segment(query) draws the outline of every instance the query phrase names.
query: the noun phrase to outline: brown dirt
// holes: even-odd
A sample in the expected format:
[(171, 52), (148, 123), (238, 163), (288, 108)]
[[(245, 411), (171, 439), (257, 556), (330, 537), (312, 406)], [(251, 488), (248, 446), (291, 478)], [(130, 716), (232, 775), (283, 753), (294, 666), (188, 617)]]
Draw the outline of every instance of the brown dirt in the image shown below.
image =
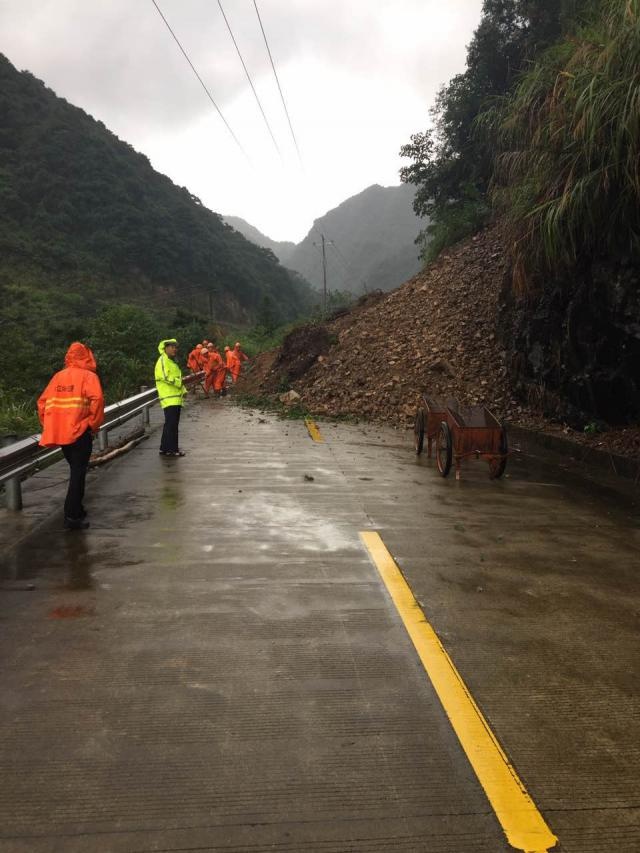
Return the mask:
[(359, 302), (352, 310), (327, 322), (325, 326), (306, 326), (296, 330), (281, 350), (259, 357), (249, 378), (254, 393), (272, 393), (292, 387), (301, 394), (306, 407), (313, 413), (330, 416), (350, 414), (388, 423), (403, 428), (412, 423), (419, 397), (424, 391), (437, 398), (455, 397), (464, 405), (487, 405), (501, 419), (534, 429), (562, 435), (583, 444), (640, 459), (640, 427), (633, 426), (587, 435), (544, 417), (540, 411), (514, 397), (507, 376), (507, 354), (498, 337), (497, 322), (505, 306), (500, 302), (508, 262), (500, 229), (492, 227), (442, 254), (432, 266), (389, 294), (373, 294)]

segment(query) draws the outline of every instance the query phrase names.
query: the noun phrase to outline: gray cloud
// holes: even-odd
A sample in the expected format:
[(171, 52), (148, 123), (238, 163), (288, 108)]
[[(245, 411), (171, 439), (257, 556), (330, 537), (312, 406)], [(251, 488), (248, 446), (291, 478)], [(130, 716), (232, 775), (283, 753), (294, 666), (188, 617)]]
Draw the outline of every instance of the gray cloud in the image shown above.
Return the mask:
[[(59, 94), (79, 104), (102, 119), (154, 129), (175, 126), (176, 122), (191, 122), (211, 108), (150, 0), (6, 0), (0, 3), (1, 50), (19, 67), (31, 70)], [(430, 93), (445, 79), (451, 44), (430, 42), (429, 32), (423, 33), (423, 50), (404, 50), (400, 35), (395, 53), (385, 39), (378, 14), (372, 12), (372, 0), (355, 0), (347, 4), (340, 0), (263, 0), (259, 4), (276, 63), (282, 66), (300, 56), (361, 73), (394, 61), (399, 63), (408, 84)], [(248, 85), (215, 0), (158, 0), (162, 10), (223, 110)], [(257, 79), (270, 75), (270, 67), (251, 0), (222, 0), (252, 76)], [(394, 14), (406, 24), (406, 35), (411, 34), (414, 14), (425, 7), (425, 0), (404, 0), (393, 4)], [(461, 0), (453, 5), (461, 17), (476, 19), (480, 0)]]
[(254, 103), (216, 0), (157, 0), (221, 108), (250, 153), (255, 169), (248, 170), (150, 0), (0, 0), (0, 49), (20, 69), (29, 69), (60, 96), (83, 108), (147, 156), (155, 166), (218, 210), (243, 216), (274, 236), (300, 238), (315, 217), (371, 183), (397, 183), (399, 164), (398, 151), (411, 132), (423, 129), (437, 88), (464, 66), (464, 49), (479, 18), (482, 0), (318, 0), (257, 0), (307, 163), (303, 177), (300, 173), (251, 0), (223, 0), (223, 4), (285, 155), (284, 167), (279, 162)]

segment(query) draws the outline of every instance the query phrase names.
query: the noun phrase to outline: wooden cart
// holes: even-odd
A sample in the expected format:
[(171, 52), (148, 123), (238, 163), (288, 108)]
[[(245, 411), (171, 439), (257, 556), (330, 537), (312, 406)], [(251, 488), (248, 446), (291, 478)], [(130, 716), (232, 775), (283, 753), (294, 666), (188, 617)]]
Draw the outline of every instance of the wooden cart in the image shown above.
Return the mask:
[(436, 441), (436, 460), (439, 472), (444, 478), (449, 474), (453, 461), (455, 461), (456, 479), (460, 479), (462, 460), (471, 457), (488, 461), (490, 478), (495, 479), (500, 478), (504, 473), (509, 453), (506, 427), (498, 421), (491, 411), (484, 407), (454, 407), (447, 405), (445, 418), (441, 421)]
[[(441, 424), (446, 418), (446, 405), (438, 400), (431, 398), (425, 394), (422, 397), (415, 416), (414, 425), (414, 445), (417, 456), (423, 453), (425, 436), (427, 438), (428, 458), (432, 458), (432, 449), (433, 443), (437, 438)], [(448, 402), (457, 408), (455, 401)]]

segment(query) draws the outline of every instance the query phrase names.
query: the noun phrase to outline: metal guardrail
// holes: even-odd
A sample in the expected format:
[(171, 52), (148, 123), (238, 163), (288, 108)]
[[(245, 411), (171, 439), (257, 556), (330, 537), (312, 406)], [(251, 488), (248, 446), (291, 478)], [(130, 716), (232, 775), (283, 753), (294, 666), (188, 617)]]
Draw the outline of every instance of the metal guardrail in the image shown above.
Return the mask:
[[(39, 445), (40, 433), (27, 438), (9, 443), (0, 448), (0, 484), (5, 486), (7, 508), (17, 510), (22, 509), (21, 482), (28, 476), (63, 457), (59, 448), (46, 448)], [(150, 424), (150, 408), (158, 402), (158, 394), (154, 387), (133, 396), (105, 407), (105, 420), (98, 432), (97, 440), (99, 450), (108, 449), (108, 432), (140, 414), (145, 428)], [(183, 382), (187, 387), (203, 380), (204, 373), (183, 376)]]

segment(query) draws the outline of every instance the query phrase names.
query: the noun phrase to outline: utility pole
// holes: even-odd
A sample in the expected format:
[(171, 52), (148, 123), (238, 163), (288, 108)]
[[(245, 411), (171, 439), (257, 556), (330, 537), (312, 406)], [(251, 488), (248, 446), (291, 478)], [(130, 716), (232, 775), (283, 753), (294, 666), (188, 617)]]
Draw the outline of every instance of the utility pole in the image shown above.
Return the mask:
[[(326, 241), (324, 234), (321, 234), (321, 246), (323, 270), (323, 307), (322, 314), (323, 318), (326, 317), (327, 311), (327, 270), (326, 247), (327, 242), (330, 244), (334, 241)], [(313, 246), (319, 246), (315, 241)]]
[(323, 317), (326, 318), (327, 310), (327, 272), (326, 257), (325, 238), (324, 234), (321, 235), (322, 245), (323, 276)]

